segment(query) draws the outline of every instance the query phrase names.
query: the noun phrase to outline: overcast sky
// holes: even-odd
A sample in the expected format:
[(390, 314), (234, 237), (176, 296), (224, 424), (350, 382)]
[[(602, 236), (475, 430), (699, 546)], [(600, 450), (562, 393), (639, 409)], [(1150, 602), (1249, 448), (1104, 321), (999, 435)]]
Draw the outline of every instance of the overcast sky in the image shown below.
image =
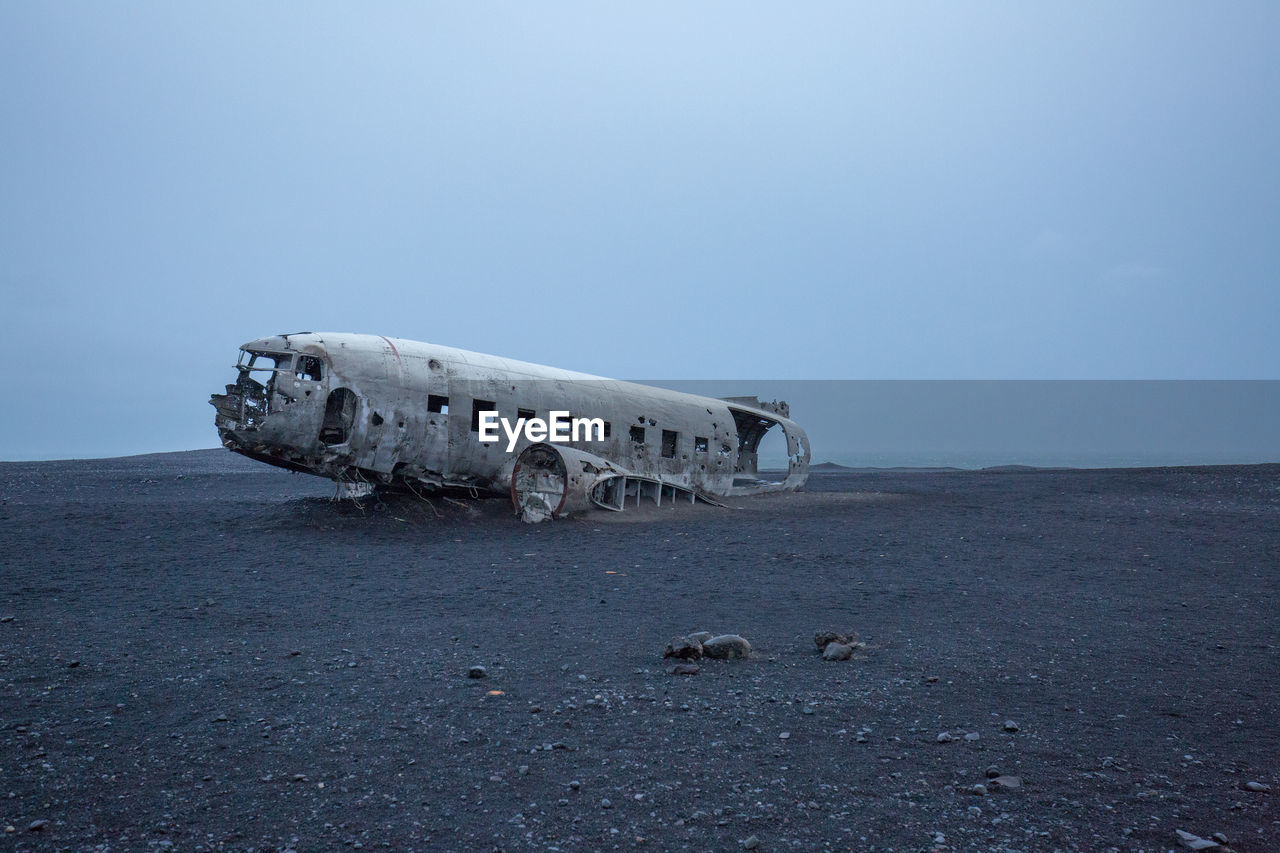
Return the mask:
[(358, 331), (432, 341), (611, 376), (691, 378), (1280, 378), (1280, 3), (861, 3), (166, 3), (10, 2), (0, 5), (0, 326), (6, 402), (0, 406), (0, 458), (100, 455), (216, 445), (208, 394), (230, 380), (239, 343), (284, 331)]

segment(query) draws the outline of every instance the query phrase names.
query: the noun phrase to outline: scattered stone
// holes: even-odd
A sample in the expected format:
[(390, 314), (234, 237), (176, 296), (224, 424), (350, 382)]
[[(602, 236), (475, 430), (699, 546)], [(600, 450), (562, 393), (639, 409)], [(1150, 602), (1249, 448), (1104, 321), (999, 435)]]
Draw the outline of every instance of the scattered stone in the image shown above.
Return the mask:
[(834, 631), (824, 630), (815, 633), (814, 638), (815, 645), (820, 651), (824, 651), (829, 644), (834, 643), (851, 646), (856, 645), (858, 638), (856, 632), (850, 632), (847, 634), (842, 634)]
[(517, 769), (518, 775), (524, 776), (529, 774), (530, 770), (529, 765), (519, 765)]
[(702, 652), (706, 657), (719, 660), (744, 659), (750, 657), (751, 649), (749, 642), (741, 636), (735, 635), (719, 635), (702, 644)]
[(993, 779), (1000, 776), (1001, 772), (996, 765), (990, 765), (985, 769), (985, 774), (988, 779)]
[(1225, 846), (1229, 844), (1228, 836), (1222, 832), (1214, 832), (1210, 838)]
[(603, 798), (600, 802), (600, 807), (603, 809), (611, 809), (612, 805), (611, 801), (607, 798)]
[(937, 735), (936, 741), (939, 743), (951, 743), (955, 738), (947, 731), (943, 731)]
[(854, 649), (853, 646), (834, 641), (827, 644), (822, 653), (823, 660), (830, 661), (845, 661), (852, 658)]
[(980, 734), (976, 732), (969, 732), (964, 735), (964, 740), (971, 742), (976, 741), (980, 739)]
[(999, 775), (990, 778), (990, 784), (993, 790), (1013, 790), (1021, 787), (1021, 780), (1019, 776), (1005, 775)]
[(581, 785), (580, 781), (575, 779), (569, 782), (569, 786), (571, 789), (576, 791), (580, 789)]
[(791, 734), (789, 731), (784, 731), (779, 734), (779, 739), (786, 740), (790, 738)]
[(27, 830), (31, 832), (38, 832), (43, 830), (49, 825), (49, 820), (45, 819), (40, 819), (33, 821), (28, 825)]
[(1018, 724), (1012, 720), (1006, 720), (1003, 727), (1005, 732), (1018, 732), (1019, 728)]
[(80, 660), (73, 660), (67, 663), (68, 668), (75, 668), (80, 666)]
[(987, 795), (988, 791), (987, 787), (980, 783), (971, 786), (968, 790), (969, 793), (978, 796), (983, 796)]
[(1269, 785), (1255, 781), (1250, 781), (1244, 784), (1244, 789), (1252, 792), (1263, 793), (1269, 793), (1271, 789)]
[(481, 679), (487, 677), (487, 671), (485, 667), (477, 665), (475, 666), (471, 666), (468, 671), (468, 678)]
[(5, 623), (12, 622), (16, 618), (12, 615), (7, 615), (0, 616), (0, 623)]
[(713, 634), (706, 631), (701, 631), (697, 632), (694, 632), (688, 635), (687, 638), (695, 641), (700, 644), (704, 643), (713, 638)]
[(761, 842), (756, 835), (751, 835), (742, 842), (742, 847), (747, 850), (754, 850), (758, 848)]
[(700, 668), (694, 664), (682, 663), (675, 666), (669, 670), (669, 674), (674, 675), (696, 675), (700, 673)]
[(1217, 842), (1202, 838), (1191, 833), (1178, 829), (1176, 835), (1183, 847), (1193, 850), (1202, 850), (1217, 849), (1219, 846)]
[(704, 651), (701, 642), (690, 637), (678, 637), (672, 639), (667, 645), (663, 654), (664, 659), (673, 658), (684, 660), (696, 660), (702, 658)]

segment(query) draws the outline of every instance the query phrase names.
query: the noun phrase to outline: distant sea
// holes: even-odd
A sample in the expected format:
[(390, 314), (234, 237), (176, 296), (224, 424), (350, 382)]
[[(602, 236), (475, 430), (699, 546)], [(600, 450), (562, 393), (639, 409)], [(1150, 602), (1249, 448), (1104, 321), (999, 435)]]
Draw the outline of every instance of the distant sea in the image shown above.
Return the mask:
[[(988, 450), (984, 451), (825, 451), (815, 447), (812, 459), (813, 464), (828, 462), (851, 468), (952, 468), (972, 470), (1002, 466), (1025, 466), (1043, 468), (1120, 468), (1280, 463), (1280, 456), (1246, 452), (1130, 451), (1089, 451), (1085, 452)], [(786, 468), (785, 457), (762, 457), (760, 468), (765, 469)]]

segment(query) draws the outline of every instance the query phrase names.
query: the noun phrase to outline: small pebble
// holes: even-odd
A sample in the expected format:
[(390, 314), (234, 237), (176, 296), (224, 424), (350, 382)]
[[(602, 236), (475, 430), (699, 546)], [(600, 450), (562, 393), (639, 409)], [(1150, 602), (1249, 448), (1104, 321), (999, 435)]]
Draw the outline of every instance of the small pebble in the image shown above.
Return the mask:
[(468, 674), (468, 678), (479, 679), (487, 677), (487, 670), (482, 666), (476, 666), (469, 667)]
[(1015, 732), (1019, 731), (1019, 726), (1015, 721), (1011, 720), (1006, 720), (1003, 727), (1005, 732)]
[(955, 738), (947, 731), (943, 731), (937, 735), (936, 741), (939, 743), (951, 743)]

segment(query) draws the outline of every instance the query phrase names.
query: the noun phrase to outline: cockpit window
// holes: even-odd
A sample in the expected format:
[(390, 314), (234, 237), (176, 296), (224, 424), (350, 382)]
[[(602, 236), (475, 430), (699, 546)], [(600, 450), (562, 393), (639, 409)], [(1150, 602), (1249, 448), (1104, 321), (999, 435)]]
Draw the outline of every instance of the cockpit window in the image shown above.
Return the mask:
[(272, 353), (241, 350), (238, 367), (246, 367), (251, 370), (267, 370), (288, 369), (292, 362), (292, 353)]
[(288, 370), (292, 363), (293, 355), (289, 353), (277, 353), (250, 351), (242, 350), (238, 364), (241, 375), (266, 389), (269, 395), (274, 391), (277, 370)]
[(314, 356), (302, 355), (298, 359), (295, 369), (296, 378), (300, 380), (313, 381), (321, 381), (323, 372), (321, 359)]

